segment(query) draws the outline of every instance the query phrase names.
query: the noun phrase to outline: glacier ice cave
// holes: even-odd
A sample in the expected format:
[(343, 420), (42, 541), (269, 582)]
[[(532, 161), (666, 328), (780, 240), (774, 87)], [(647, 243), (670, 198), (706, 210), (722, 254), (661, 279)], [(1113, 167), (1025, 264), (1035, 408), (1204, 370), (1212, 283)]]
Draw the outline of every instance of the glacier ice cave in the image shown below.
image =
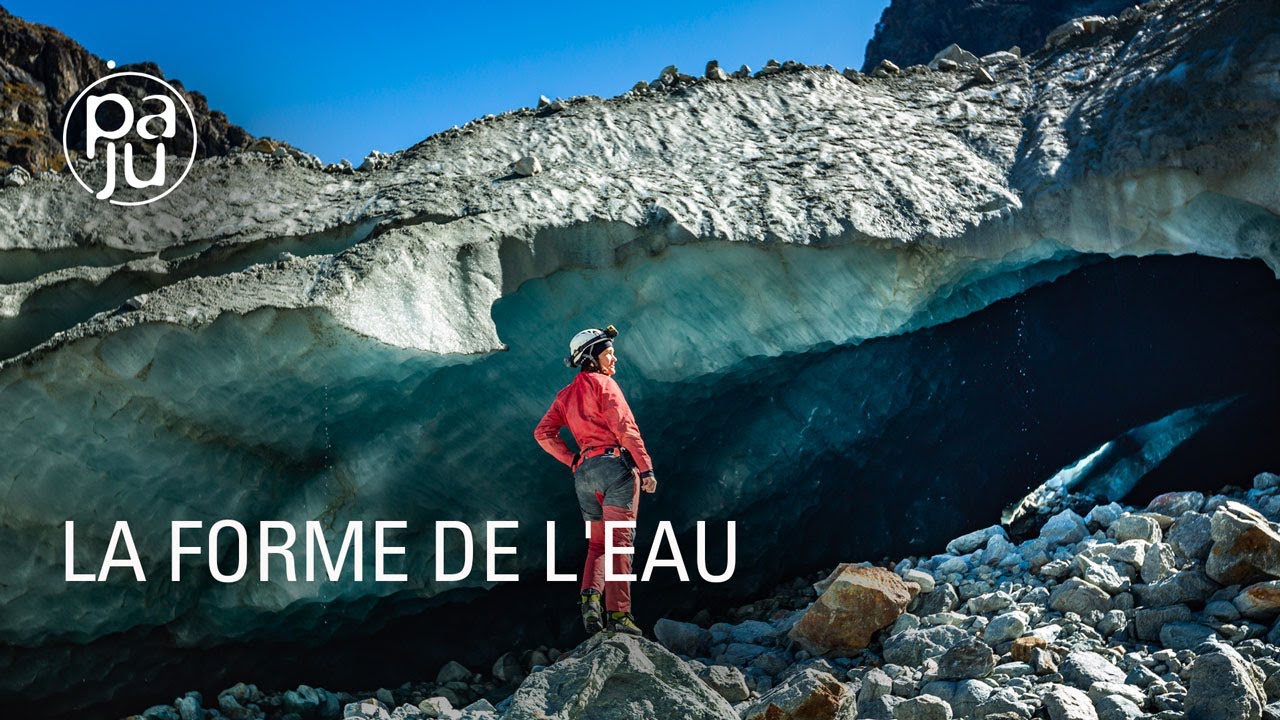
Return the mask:
[[(928, 552), (961, 532), (991, 524), (1005, 508), (1066, 467), (1136, 498), (1168, 488), (1207, 488), (1280, 464), (1275, 412), (1280, 400), (1280, 37), (1248, 21), (1249, 5), (1186, 1), (1163, 14), (1131, 13), (1104, 32), (999, 61), (992, 86), (924, 70), (882, 79), (811, 67), (762, 77), (571, 101), (560, 111), (521, 109), (431, 137), (367, 173), (332, 173), (253, 153), (203, 159), (173, 195), (145, 208), (105, 207), (61, 175), (0, 191), (0, 489), (0, 689), (60, 706), (131, 700), (147, 682), (176, 690), (255, 678), (355, 685), (456, 660), (491, 663), (493, 649), (563, 638), (575, 629), (563, 588), (539, 575), (546, 520), (571, 529), (578, 519), (567, 472), (533, 443), (531, 430), (569, 374), (560, 359), (578, 328), (617, 324), (620, 377), (656, 462), (661, 491), (642, 501), (638, 553), (644, 556), (658, 520), (671, 521), (685, 543), (698, 520), (737, 522), (737, 570), (727, 584), (677, 583), (669, 570), (635, 590), (640, 616), (732, 603), (778, 581), (841, 561)], [(193, 562), (181, 583), (168, 582), (171, 520), (321, 521), (335, 547), (348, 521), (402, 520), (404, 583), (214, 581)], [(433, 581), (432, 523), (459, 521), (518, 520), (520, 583)], [(149, 581), (114, 571), (107, 583), (64, 582), (65, 521), (76, 522), (76, 566), (96, 568), (116, 521), (129, 521)], [(506, 165), (532, 153), (546, 171), (516, 179)], [(580, 540), (572, 531), (559, 537), (559, 556), (578, 559)]]

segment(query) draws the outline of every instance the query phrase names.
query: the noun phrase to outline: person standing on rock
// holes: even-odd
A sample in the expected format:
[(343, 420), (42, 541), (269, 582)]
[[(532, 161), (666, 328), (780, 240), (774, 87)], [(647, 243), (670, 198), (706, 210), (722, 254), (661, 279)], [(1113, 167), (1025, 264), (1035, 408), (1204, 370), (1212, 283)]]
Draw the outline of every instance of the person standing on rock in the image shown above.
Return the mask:
[[(612, 521), (636, 521), (640, 489), (653, 494), (657, 486), (652, 465), (637, 425), (620, 387), (614, 379), (618, 360), (612, 343), (618, 331), (611, 325), (603, 329), (585, 329), (572, 337), (567, 365), (581, 370), (572, 382), (559, 392), (533, 434), (544, 450), (571, 468), (582, 516), (590, 523), (590, 535), (580, 594), (581, 615), (588, 635), (605, 629), (605, 609), (609, 631), (642, 635), (631, 612), (630, 583), (626, 580), (605, 580), (604, 551), (604, 523)], [(612, 573), (615, 578), (631, 573), (632, 554), (613, 554)], [(632, 548), (633, 529), (615, 526), (611, 542), (614, 548)], [(558, 434), (567, 425), (580, 451), (574, 454)]]

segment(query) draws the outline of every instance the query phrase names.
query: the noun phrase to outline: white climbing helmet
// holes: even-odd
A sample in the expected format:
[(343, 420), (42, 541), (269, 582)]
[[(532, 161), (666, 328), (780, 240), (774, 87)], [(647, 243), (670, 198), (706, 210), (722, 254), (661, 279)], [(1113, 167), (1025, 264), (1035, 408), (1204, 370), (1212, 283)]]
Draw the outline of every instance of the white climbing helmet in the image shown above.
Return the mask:
[(601, 343), (609, 341), (617, 337), (618, 332), (614, 326), (610, 325), (603, 329), (585, 329), (576, 334), (569, 343), (570, 355), (565, 361), (568, 367), (578, 367), (586, 359), (595, 355), (594, 351)]

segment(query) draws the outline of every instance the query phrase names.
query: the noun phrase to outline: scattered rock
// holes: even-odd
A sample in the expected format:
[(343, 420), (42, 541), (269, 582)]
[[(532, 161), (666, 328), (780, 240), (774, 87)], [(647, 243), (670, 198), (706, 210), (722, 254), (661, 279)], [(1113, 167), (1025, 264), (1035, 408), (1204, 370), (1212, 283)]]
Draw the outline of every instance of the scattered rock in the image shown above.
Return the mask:
[(1011, 611), (995, 617), (988, 625), (984, 631), (984, 637), (988, 643), (996, 644), (1017, 639), (1026, 633), (1031, 619), (1024, 611)]
[(1161, 529), (1158, 523), (1150, 517), (1143, 515), (1126, 515), (1115, 520), (1108, 528), (1108, 535), (1120, 542), (1137, 539), (1153, 544), (1163, 541)]
[(947, 650), (938, 661), (938, 678), (943, 679), (973, 679), (987, 677), (995, 666), (995, 656), (991, 648), (985, 643), (975, 638), (967, 637)]
[(1007, 539), (1007, 534), (1003, 527), (996, 525), (970, 532), (949, 542), (946, 547), (947, 554), (956, 555), (966, 555), (984, 547), (991, 537), (999, 536)]
[(1246, 588), (1233, 599), (1232, 603), (1241, 615), (1252, 620), (1268, 621), (1275, 620), (1280, 613), (1280, 581), (1269, 581), (1262, 583), (1257, 583)]
[(1094, 705), (1086, 693), (1078, 689), (1060, 684), (1055, 683), (1049, 685), (1041, 696), (1049, 716), (1050, 720), (1098, 720)]
[(742, 720), (826, 720), (835, 718), (844, 698), (846, 688), (830, 674), (809, 668), (789, 679), (786, 683), (768, 692), (741, 714)]
[(693, 657), (705, 654), (711, 645), (711, 633), (705, 629), (691, 623), (680, 622), (664, 618), (655, 622), (654, 631), (656, 639), (672, 652), (681, 655)]
[(1069, 654), (1060, 665), (1060, 671), (1065, 682), (1081, 690), (1087, 691), (1094, 682), (1106, 682), (1123, 683), (1125, 679), (1125, 673), (1101, 655), (1090, 651), (1078, 650)]
[(1040, 538), (1050, 545), (1059, 545), (1076, 543), (1088, 536), (1088, 531), (1083, 519), (1072, 510), (1067, 509), (1051, 517), (1041, 529)]
[(737, 667), (718, 665), (712, 665), (698, 671), (698, 677), (705, 683), (728, 701), (732, 703), (742, 702), (750, 697), (750, 692), (746, 684), (743, 672)]
[(1081, 615), (1091, 612), (1102, 613), (1111, 608), (1111, 597), (1105, 590), (1085, 580), (1078, 578), (1070, 578), (1052, 591), (1049, 602), (1051, 608), (1060, 612), (1074, 612)]
[(646, 715), (642, 708), (660, 707), (667, 716), (711, 720), (737, 720), (738, 715), (726, 699), (700, 679), (684, 662), (657, 643), (624, 634), (610, 635), (601, 633), (583, 643), (568, 657), (563, 657), (553, 665), (528, 677), (516, 692), (503, 720), (544, 720), (549, 717), (579, 717), (590, 707), (592, 717), (623, 718)]
[(521, 177), (528, 177), (541, 173), (543, 169), (539, 160), (532, 156), (524, 156), (517, 160), (511, 165), (510, 172)]
[(953, 43), (937, 53), (927, 65), (932, 69), (941, 69), (940, 63), (944, 61), (952, 64), (952, 69), (961, 66), (978, 64), (979, 60), (976, 55), (960, 48), (957, 44)]
[(1048, 646), (1048, 642), (1044, 638), (1033, 635), (1017, 638), (1012, 644), (1010, 649), (1010, 653), (1014, 660), (1024, 662), (1030, 662), (1033, 649), (1042, 649)]
[(1147, 510), (1167, 516), (1177, 518), (1188, 512), (1194, 512), (1198, 513), (1204, 508), (1205, 498), (1202, 493), (1191, 491), (1185, 492), (1170, 492), (1159, 495), (1152, 499), (1148, 505)]
[(894, 707), (894, 720), (952, 720), (952, 707), (944, 700), (927, 694), (908, 699)]

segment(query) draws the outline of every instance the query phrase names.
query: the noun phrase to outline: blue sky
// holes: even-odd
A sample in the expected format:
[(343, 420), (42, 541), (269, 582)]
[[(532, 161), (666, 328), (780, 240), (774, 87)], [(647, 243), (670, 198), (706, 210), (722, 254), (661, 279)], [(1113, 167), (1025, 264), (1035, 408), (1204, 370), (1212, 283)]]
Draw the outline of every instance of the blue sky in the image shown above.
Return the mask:
[(540, 94), (553, 98), (589, 94), (609, 97), (627, 91), (637, 80), (652, 80), (668, 63), (697, 76), (712, 57), (730, 71), (745, 63), (757, 70), (769, 58), (857, 68), (887, 0), (817, 0), (796, 4), (767, 0), (732, 4), (656, 1), (639, 4), (597, 2), (423, 3), (245, 2), (230, 0), (205, 7), (153, 2), (60, 2), (48, 0), (0, 0), (13, 15), (57, 28), (100, 57), (122, 64), (150, 59), (188, 88), (204, 92), (212, 106), (255, 135), (281, 138), (332, 163), (344, 157), (357, 163), (371, 148), (389, 152), (408, 147), (431, 134), (482, 115), (535, 104)]

